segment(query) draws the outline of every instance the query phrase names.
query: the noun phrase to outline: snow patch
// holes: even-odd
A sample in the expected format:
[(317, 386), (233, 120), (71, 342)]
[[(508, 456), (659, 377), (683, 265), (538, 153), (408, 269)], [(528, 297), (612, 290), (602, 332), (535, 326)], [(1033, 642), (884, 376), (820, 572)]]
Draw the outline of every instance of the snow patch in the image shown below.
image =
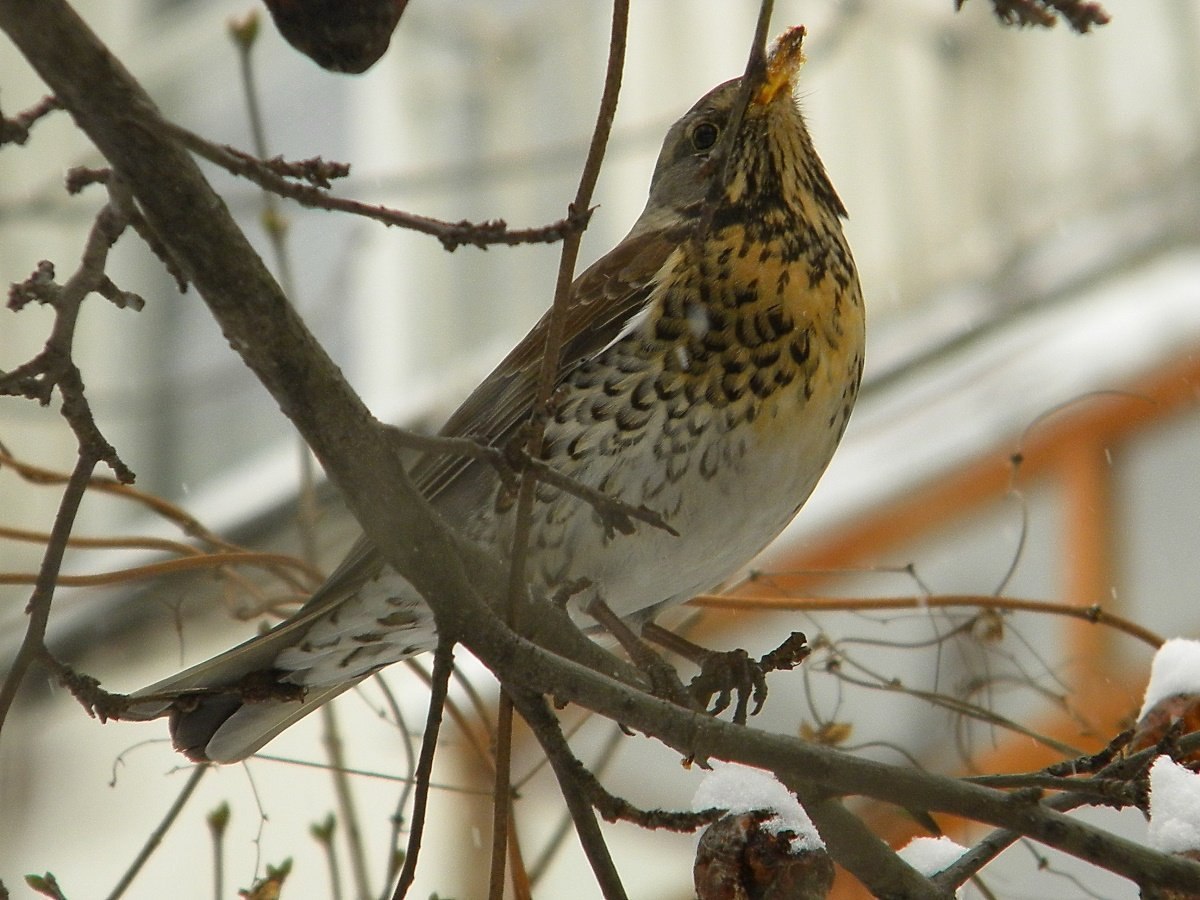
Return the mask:
[(899, 857), (924, 876), (931, 877), (943, 871), (955, 862), (966, 852), (966, 848), (947, 837), (916, 837), (897, 853)]
[(1166, 641), (1157, 652), (1152, 663), (1149, 681), (1147, 685), (1143, 704), (1138, 716), (1139, 721), (1160, 701), (1179, 694), (1200, 694), (1200, 641), (1181, 638), (1173, 638)]
[(713, 808), (725, 809), (731, 814), (737, 815), (765, 810), (775, 813), (760, 825), (763, 829), (775, 835), (788, 830), (796, 835), (791, 842), (793, 852), (824, 849), (825, 845), (811, 820), (793, 794), (770, 773), (737, 764), (714, 761), (712, 770), (706, 773), (693, 799), (692, 810), (698, 812)]
[(1164, 755), (1157, 758), (1150, 771), (1150, 820), (1148, 830), (1148, 844), (1152, 848), (1165, 853), (1177, 853), (1200, 849), (1200, 777)]

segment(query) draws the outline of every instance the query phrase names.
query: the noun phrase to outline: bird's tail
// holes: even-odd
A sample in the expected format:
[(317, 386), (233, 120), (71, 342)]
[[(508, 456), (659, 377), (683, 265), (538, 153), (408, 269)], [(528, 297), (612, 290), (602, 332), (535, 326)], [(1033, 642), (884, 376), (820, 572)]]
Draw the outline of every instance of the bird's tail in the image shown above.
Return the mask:
[(140, 721), (169, 716), (171, 734), (175, 747), (195, 762), (232, 763), (247, 758), (292, 724), (362, 680), (365, 675), (332, 685), (304, 688), (284, 680), (285, 673), (272, 666), (278, 654), (297, 639), (290, 621), (217, 656), (130, 695), (129, 704), (119, 718)]

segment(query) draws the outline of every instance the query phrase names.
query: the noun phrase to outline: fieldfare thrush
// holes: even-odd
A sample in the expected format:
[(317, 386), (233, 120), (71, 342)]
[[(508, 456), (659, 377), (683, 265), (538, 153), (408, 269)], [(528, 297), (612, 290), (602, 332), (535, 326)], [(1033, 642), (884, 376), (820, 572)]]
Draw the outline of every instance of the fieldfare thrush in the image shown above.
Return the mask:
[[(701, 98), (668, 132), (656, 164), (645, 209), (626, 237), (574, 281), (541, 459), (561, 474), (632, 505), (655, 509), (670, 526), (615, 535), (588, 502), (540, 481), (529, 541), (528, 576), (532, 595), (551, 599), (572, 585), (568, 608), (579, 622), (597, 599), (633, 626), (728, 579), (778, 535), (806, 501), (844, 432), (860, 384), (864, 349), (864, 308), (857, 272), (840, 223), (846, 213), (814, 149), (793, 94), (804, 30), (795, 27), (779, 39), (738, 123), (731, 122), (742, 79), (725, 82)], [(273, 630), (137, 694), (126, 718), (149, 718), (169, 712), (175, 745), (192, 759), (226, 763), (248, 757), (292, 723), (380, 668), (436, 646), (433, 615), (415, 589), (363, 539), (301, 609)], [(497, 500), (507, 488), (488, 462), (432, 453), (415, 462), (411, 476), (432, 506), (464, 535), (503, 558), (511, 543), (514, 509)], [(530, 419), (547, 321), (543, 318), (447, 421), (442, 435), (479, 438), (498, 448), (509, 444)], [(728, 145), (726, 165), (716, 165), (715, 150)]]

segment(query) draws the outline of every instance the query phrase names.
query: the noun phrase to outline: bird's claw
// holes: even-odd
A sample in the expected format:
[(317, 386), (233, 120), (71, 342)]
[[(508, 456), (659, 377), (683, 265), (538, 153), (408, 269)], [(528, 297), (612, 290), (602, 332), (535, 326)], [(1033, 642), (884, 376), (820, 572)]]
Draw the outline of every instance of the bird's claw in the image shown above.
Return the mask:
[(718, 715), (730, 706), (736, 693), (736, 699), (732, 722), (745, 725), (750, 699), (754, 700), (754, 707), (749, 715), (757, 715), (767, 697), (766, 670), (744, 650), (736, 649), (728, 651), (710, 653), (701, 664), (700, 671), (692, 680), (689, 687), (691, 695), (699, 705), (713, 715)]
[[(745, 724), (748, 715), (757, 715), (761, 710), (768, 693), (766, 674), (777, 670), (790, 670), (801, 663), (811, 652), (803, 633), (793, 632), (781, 645), (758, 660), (752, 659), (746, 651), (739, 649), (723, 652), (713, 651), (708, 653), (700, 663), (700, 671), (691, 681), (689, 690), (696, 703), (713, 715), (718, 715), (730, 706), (735, 694), (737, 698), (732, 720), (736, 724)], [(754, 703), (753, 709), (748, 709), (751, 699)]]

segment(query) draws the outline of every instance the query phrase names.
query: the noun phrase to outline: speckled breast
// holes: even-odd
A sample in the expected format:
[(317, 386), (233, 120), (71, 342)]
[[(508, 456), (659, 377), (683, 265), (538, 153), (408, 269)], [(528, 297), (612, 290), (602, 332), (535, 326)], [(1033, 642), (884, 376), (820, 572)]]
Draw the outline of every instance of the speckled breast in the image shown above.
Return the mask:
[(531, 538), (530, 575), (535, 586), (552, 595), (570, 584), (577, 609), (598, 595), (621, 616), (654, 612), (711, 588), (740, 569), (785, 527), (807, 498), (828, 463), (846, 425), (861, 379), (864, 337), (862, 301), (852, 266), (812, 278), (803, 260), (790, 259), (779, 244), (752, 244), (737, 227), (701, 245), (685, 244), (666, 262), (649, 309), (620, 339), (570, 373), (558, 393), (546, 434), (546, 462), (565, 474), (633, 505), (645, 505), (661, 514), (679, 535), (641, 524), (633, 535), (614, 534), (585, 502), (546, 485), (540, 485)]

